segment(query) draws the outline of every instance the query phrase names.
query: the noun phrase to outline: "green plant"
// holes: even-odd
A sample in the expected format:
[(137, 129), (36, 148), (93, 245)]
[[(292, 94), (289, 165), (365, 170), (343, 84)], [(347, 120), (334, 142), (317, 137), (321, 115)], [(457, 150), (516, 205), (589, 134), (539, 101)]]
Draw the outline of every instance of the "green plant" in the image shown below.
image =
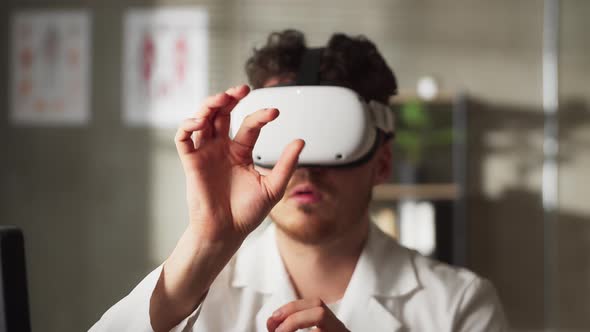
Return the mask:
[(398, 115), (398, 123), (397, 125), (395, 143), (400, 149), (404, 155), (405, 160), (415, 167), (419, 165), (423, 160), (426, 149), (430, 147), (441, 146), (452, 144), (454, 137), (452, 128), (434, 128), (433, 121), (431, 113), (423, 102), (418, 99), (412, 99), (402, 105)]

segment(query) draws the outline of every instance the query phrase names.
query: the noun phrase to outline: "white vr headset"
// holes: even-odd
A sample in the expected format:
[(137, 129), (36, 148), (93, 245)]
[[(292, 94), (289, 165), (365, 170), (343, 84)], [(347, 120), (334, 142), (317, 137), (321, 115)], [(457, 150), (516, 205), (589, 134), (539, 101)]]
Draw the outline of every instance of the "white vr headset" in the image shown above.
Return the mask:
[(264, 126), (253, 149), (253, 159), (255, 164), (269, 168), (274, 166), (286, 145), (296, 139), (302, 139), (307, 143), (299, 157), (298, 166), (318, 166), (339, 167), (358, 165), (370, 159), (377, 148), (380, 132), (388, 136), (394, 136), (394, 120), (393, 113), (387, 105), (374, 101), (367, 103), (354, 91), (344, 87), (329, 85), (319, 80), (319, 70), (323, 48), (309, 49), (303, 56), (298, 75), (294, 85), (263, 88), (251, 91), (246, 97), (239, 102), (231, 113), (230, 137), (234, 137), (246, 116), (262, 108), (277, 108), (280, 112), (279, 117)]
[(351, 89), (337, 86), (283, 86), (265, 88), (254, 90), (241, 100), (231, 113), (231, 125), (230, 136), (234, 137), (246, 116), (260, 109), (267, 108), (277, 108), (280, 112), (279, 117), (263, 127), (253, 150), (253, 159), (258, 166), (272, 167), (278, 160), (285, 146), (295, 139), (304, 139), (306, 145), (299, 158), (298, 166), (349, 166), (361, 163), (370, 158), (377, 146), (379, 129), (386, 135), (392, 135), (394, 131), (393, 112), (384, 104), (374, 101), (367, 104)]

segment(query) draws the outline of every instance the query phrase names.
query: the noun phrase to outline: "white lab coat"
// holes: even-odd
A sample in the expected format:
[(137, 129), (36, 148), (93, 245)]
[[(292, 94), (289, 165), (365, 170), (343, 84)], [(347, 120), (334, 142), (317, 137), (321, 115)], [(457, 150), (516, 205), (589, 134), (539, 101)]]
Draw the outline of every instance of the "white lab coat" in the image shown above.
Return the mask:
[[(335, 314), (351, 332), (377, 331), (506, 331), (507, 326), (501, 305), (491, 284), (468, 270), (452, 267), (425, 257), (400, 245), (372, 224), (367, 243), (361, 255), (348, 286)], [(273, 311), (296, 298), (295, 294), (277, 249), (273, 224), (256, 237), (246, 242), (214, 282), (200, 307), (177, 326), (172, 331), (218, 332), (233, 331), (266, 331), (266, 321)], [(103, 331), (132, 332), (152, 331), (149, 318), (149, 301), (162, 267), (153, 271), (127, 296), (108, 310), (89, 331), (96, 332)]]

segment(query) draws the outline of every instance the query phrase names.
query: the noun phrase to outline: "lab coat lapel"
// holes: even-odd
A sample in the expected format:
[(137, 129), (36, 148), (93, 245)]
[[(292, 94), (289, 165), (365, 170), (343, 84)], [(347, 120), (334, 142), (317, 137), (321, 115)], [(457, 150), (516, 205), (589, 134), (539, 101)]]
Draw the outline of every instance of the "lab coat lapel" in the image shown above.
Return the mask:
[(389, 311), (374, 297), (365, 295), (354, 298), (343, 299), (341, 310), (339, 310), (337, 316), (350, 331), (400, 331), (403, 326), (397, 318)]
[[(336, 315), (350, 331), (400, 331), (404, 326), (389, 308), (382, 304), (382, 300), (411, 295), (420, 286), (411, 259), (410, 252), (403, 249), (371, 223), (368, 240), (356, 266)], [(262, 238), (240, 251), (237, 257), (232, 283), (233, 287), (249, 287), (264, 297), (263, 304), (256, 314), (256, 331), (266, 331), (266, 321), (276, 309), (289, 302), (297, 299), (276, 245), (274, 224), (270, 226), (261, 234)]]
[(262, 238), (240, 251), (237, 257), (232, 286), (237, 287), (248, 287), (259, 293), (264, 298), (262, 306), (258, 311), (256, 315), (256, 331), (266, 331), (266, 322), (273, 312), (283, 305), (289, 302), (296, 300), (296, 296), (279, 254), (276, 242), (274, 225), (270, 224), (260, 235)]
[(351, 331), (376, 331), (380, 332), (391, 331), (396, 332), (401, 331), (403, 326), (397, 318), (377, 301), (378, 300), (374, 298), (357, 299), (357, 310), (351, 313), (350, 320), (342, 319), (346, 327)]
[(371, 224), (368, 239), (354, 271), (339, 308), (337, 315), (351, 331), (400, 331), (404, 326), (397, 317), (379, 301), (408, 295), (420, 286), (411, 261), (409, 253), (401, 248), (378, 229), (375, 225)]
[(280, 256), (276, 242), (274, 223), (268, 231), (263, 250), (267, 253), (266, 257), (268, 258), (264, 268), (264, 273), (268, 273), (268, 280), (272, 279), (272, 285), (271, 294), (267, 298), (256, 316), (256, 331), (267, 331), (266, 322), (273, 312), (282, 306), (297, 299), (295, 292)]
[(268, 296), (264, 303), (256, 315), (256, 331), (267, 331), (266, 322), (273, 312), (282, 306), (292, 301), (296, 300), (294, 293), (289, 289), (293, 289), (287, 284), (286, 287), (282, 287), (272, 294)]

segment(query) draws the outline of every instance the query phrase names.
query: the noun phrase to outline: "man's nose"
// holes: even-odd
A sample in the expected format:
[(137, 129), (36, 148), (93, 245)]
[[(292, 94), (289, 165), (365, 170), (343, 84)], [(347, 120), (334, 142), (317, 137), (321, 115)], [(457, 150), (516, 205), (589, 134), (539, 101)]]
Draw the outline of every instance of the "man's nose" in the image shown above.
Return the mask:
[(326, 169), (322, 167), (309, 166), (306, 166), (302, 167), (298, 167), (294, 175), (303, 177), (312, 178), (318, 176), (320, 176), (325, 173)]

